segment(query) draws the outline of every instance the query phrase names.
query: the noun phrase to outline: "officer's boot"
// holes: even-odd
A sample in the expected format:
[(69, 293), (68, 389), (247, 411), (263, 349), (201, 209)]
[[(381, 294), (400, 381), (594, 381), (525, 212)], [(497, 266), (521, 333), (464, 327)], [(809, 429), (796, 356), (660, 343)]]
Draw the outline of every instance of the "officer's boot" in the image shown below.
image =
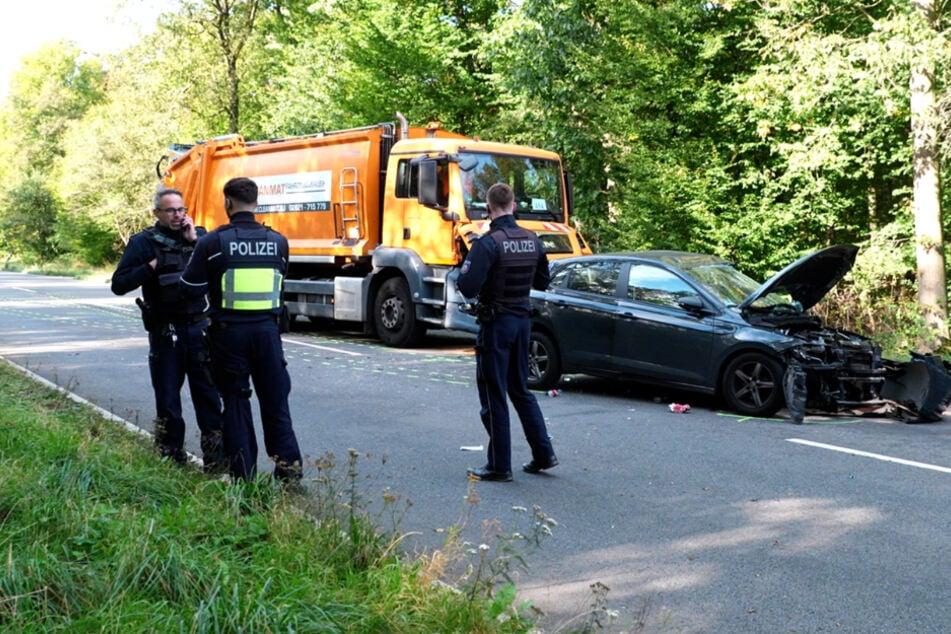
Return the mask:
[(174, 447), (167, 443), (167, 422), (165, 418), (158, 417), (153, 420), (155, 444), (162, 459), (167, 458), (179, 465), (184, 466), (187, 462), (187, 456), (182, 448)]

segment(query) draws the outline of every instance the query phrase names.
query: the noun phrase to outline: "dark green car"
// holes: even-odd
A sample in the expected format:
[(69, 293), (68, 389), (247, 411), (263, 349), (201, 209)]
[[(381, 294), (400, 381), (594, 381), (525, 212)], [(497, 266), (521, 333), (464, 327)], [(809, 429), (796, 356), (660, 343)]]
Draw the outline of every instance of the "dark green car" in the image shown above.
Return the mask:
[(877, 407), (906, 418), (938, 420), (951, 397), (951, 381), (944, 363), (937, 357), (922, 355), (905, 364), (882, 359), (880, 347), (859, 334), (828, 327), (808, 312), (852, 267), (859, 248), (841, 244), (802, 257), (762, 285), (714, 255), (670, 251), (652, 251), (591, 255), (552, 261), (552, 279), (547, 291), (533, 293), (534, 316), (530, 358), (529, 386), (534, 389), (556, 388), (563, 373), (578, 373), (627, 379), (718, 395), (728, 409), (745, 415), (769, 416), (786, 406), (795, 422), (800, 422), (806, 411), (843, 412)]

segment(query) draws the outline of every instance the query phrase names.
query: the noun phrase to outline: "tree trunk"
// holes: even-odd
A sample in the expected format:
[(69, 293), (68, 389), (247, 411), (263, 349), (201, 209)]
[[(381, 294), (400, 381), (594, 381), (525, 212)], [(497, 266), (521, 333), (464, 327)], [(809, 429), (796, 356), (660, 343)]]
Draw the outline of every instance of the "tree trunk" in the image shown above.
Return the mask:
[(240, 83), (237, 66), (237, 58), (235, 56), (226, 58), (228, 78), (228, 104), (229, 132), (237, 135), (240, 131), (240, 92), (239, 94)]
[[(940, 197), (940, 173), (937, 150), (937, 128), (938, 124), (933, 81), (934, 74), (932, 61), (926, 56), (912, 67), (910, 82), (910, 107), (913, 150), (913, 208), (915, 221), (918, 294), (919, 309), (925, 321), (928, 331), (924, 336), (923, 346), (929, 351), (937, 349), (948, 337), (947, 314), (947, 296)], [(933, 28), (934, 0), (912, 0), (912, 5), (928, 28)]]
[(255, 21), (260, 0), (206, 0), (209, 13), (209, 30), (215, 38), (226, 66), (227, 78), (227, 94), (224, 106), (229, 120), (229, 131), (236, 134), (240, 132), (240, 77), (239, 68), (241, 56), (245, 45), (253, 33)]

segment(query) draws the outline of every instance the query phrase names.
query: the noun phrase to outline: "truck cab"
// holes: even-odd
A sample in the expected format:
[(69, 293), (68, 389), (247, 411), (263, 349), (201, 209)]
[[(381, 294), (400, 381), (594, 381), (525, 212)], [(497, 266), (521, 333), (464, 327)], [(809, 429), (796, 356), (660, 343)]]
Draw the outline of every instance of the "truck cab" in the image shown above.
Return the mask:
[(229, 222), (221, 204), (221, 189), (230, 177), (245, 176), (255, 180), (259, 188), (258, 220), (284, 234), (290, 243), (290, 261), (284, 284), (284, 300), (291, 316), (359, 323), (389, 346), (415, 346), (430, 327), (476, 331), (475, 319), (465, 311), (470, 299), (460, 296), (454, 283), (473, 239), (489, 229), (485, 192), (496, 182), (507, 182), (516, 193), (518, 223), (539, 235), (550, 259), (592, 252), (569, 223), (571, 192), (559, 156), (543, 149), (484, 141), (444, 130), (437, 124), (411, 128), (399, 114), (399, 126), (390, 123), (283, 139), (247, 142), (235, 135), (175, 148), (162, 178), (168, 186), (180, 188), (197, 222), (210, 230)]

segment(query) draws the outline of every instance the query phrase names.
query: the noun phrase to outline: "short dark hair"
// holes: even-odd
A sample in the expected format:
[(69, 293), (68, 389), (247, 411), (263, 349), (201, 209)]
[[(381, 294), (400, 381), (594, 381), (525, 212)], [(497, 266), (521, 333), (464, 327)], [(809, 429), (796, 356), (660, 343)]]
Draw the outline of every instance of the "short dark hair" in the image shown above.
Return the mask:
[(256, 203), (258, 196), (258, 188), (255, 182), (249, 178), (243, 177), (238, 177), (230, 180), (223, 186), (223, 193), (225, 197), (230, 198), (241, 203), (248, 204)]
[(508, 207), (514, 201), (514, 193), (511, 187), (505, 183), (496, 183), (489, 188), (486, 194), (486, 202), (491, 210), (502, 210)]
[(182, 192), (177, 189), (161, 186), (157, 188), (157, 189), (153, 199), (153, 209), (159, 209), (161, 204), (161, 198), (167, 195), (176, 195), (183, 197)]

